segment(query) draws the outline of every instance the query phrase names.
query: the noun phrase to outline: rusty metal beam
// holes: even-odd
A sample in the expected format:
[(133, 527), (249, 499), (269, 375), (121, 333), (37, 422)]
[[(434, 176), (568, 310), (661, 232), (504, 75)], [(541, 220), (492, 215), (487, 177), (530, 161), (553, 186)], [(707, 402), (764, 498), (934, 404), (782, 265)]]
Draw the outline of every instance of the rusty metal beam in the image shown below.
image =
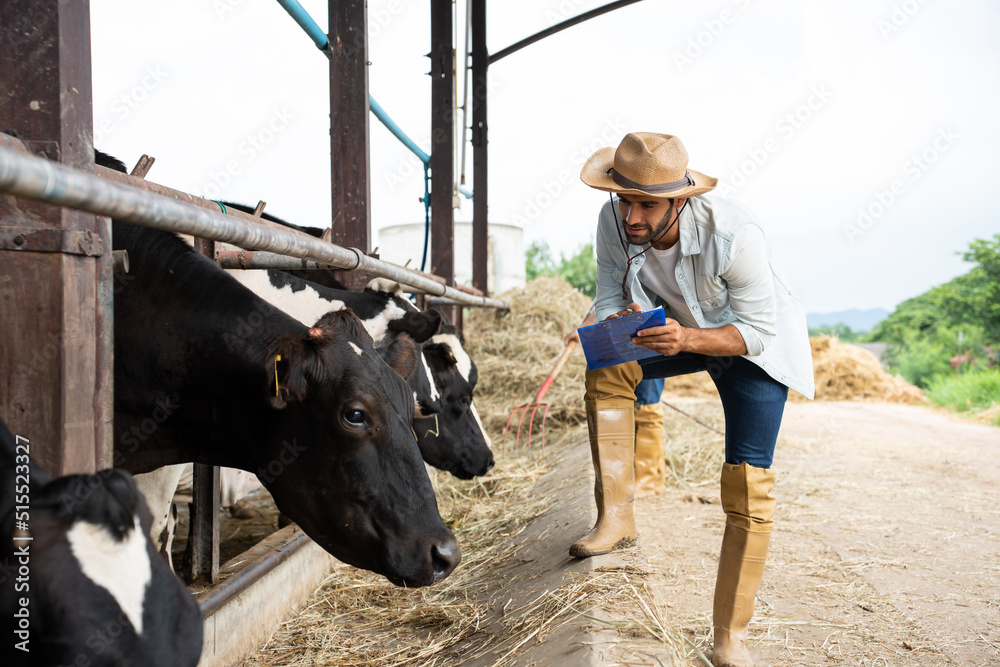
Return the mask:
[[(330, 242), (341, 246), (358, 248), (367, 253), (371, 248), (369, 126), (368, 57), (367, 48), (367, 9), (365, 0), (329, 0), (329, 44), (326, 52), (330, 60), (332, 216)], [(367, 276), (342, 271), (337, 278), (350, 289), (361, 289), (368, 280)]]
[(193, 582), (215, 583), (219, 580), (220, 544), (220, 468), (211, 465), (195, 463), (193, 482), (193, 510), (189, 516), (190, 526), (189, 538), (191, 558), (191, 573)]
[(472, 45), (472, 127), (474, 196), (473, 203), (472, 271), (473, 286), (485, 293), (489, 293), (488, 252), (488, 148), (487, 99), (489, 56), (486, 41), (486, 0), (471, 0)]
[[(0, 249), (0, 406), (0, 416), (14, 432), (30, 439), (36, 460), (51, 474), (85, 473), (111, 465), (113, 432), (112, 415), (113, 344), (110, 299), (111, 272), (110, 231), (107, 222), (89, 214), (10, 196), (0, 197), (0, 228), (29, 230), (12, 236), (35, 245), (27, 250)], [(0, 131), (17, 134), (33, 152), (89, 172), (93, 166), (90, 19), (89, 1), (63, 2), (56, 0), (0, 0)], [(81, 238), (91, 252), (78, 252)]]
[[(430, 61), (432, 115), (430, 169), (431, 173), (431, 259), (430, 272), (442, 277), (449, 283), (454, 282), (454, 226), (455, 84), (455, 52), (453, 42), (452, 0), (430, 0), (431, 20), (431, 40)], [(443, 312), (456, 326), (460, 326), (460, 308), (444, 307)]]

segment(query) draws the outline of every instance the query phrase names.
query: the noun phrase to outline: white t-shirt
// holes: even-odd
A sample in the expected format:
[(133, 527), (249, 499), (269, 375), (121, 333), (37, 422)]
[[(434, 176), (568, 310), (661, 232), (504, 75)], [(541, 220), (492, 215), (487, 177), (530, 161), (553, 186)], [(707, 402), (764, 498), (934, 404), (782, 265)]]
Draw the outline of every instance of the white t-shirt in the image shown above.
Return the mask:
[(652, 247), (645, 253), (646, 258), (639, 272), (641, 282), (662, 298), (668, 305), (674, 319), (683, 326), (691, 328), (698, 328), (698, 324), (692, 315), (680, 291), (676, 276), (676, 265), (680, 255), (680, 242), (663, 251)]

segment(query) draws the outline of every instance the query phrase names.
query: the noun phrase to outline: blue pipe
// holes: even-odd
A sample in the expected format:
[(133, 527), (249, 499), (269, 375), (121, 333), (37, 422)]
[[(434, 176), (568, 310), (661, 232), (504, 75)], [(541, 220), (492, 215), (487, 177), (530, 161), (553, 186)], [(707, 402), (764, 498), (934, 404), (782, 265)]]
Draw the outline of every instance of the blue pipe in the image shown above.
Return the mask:
[(329, 44), (328, 38), (326, 34), (305, 10), (297, 0), (276, 0), (309, 36), (321, 51), (326, 51)]
[(369, 105), (372, 112), (389, 130), (393, 135), (426, 164), (429, 163), (430, 156), (420, 148), (411, 138), (406, 135), (375, 100), (370, 94), (369, 99)]
[[(297, 0), (276, 0), (307, 34), (321, 51), (327, 52), (329, 45), (329, 41), (327, 36), (316, 22), (306, 11)], [(426, 166), (430, 160), (430, 156), (425, 152), (407, 135), (397, 125), (371, 95), (369, 95), (369, 105), (372, 112), (400, 142), (415, 154)], [(469, 199), (473, 198), (473, 194), (460, 186), (458, 191)], [(424, 204), (429, 207), (429, 203)]]
[[(420, 148), (411, 138), (406, 135), (388, 115), (382, 107), (376, 101), (370, 94), (369, 99), (369, 105), (372, 112), (400, 142), (410, 150), (426, 165), (430, 162), (430, 156)], [(460, 193), (471, 199), (473, 195), (462, 187), (459, 188)]]

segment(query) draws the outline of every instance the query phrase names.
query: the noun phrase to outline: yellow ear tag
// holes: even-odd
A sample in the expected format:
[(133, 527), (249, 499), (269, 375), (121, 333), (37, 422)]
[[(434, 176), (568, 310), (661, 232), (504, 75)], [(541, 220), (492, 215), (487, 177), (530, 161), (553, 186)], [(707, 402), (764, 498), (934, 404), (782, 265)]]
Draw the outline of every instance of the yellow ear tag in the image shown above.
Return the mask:
[(280, 395), (279, 394), (279, 388), (277, 368), (277, 362), (281, 360), (281, 354), (276, 355), (274, 362), (275, 381), (276, 391), (276, 396)]

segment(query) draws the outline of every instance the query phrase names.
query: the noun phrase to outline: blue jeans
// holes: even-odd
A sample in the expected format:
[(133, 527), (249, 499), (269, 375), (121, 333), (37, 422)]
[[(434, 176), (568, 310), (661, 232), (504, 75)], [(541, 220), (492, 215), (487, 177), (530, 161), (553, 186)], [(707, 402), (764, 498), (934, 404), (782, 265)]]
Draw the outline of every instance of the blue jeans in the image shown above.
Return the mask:
[(664, 386), (664, 380), (661, 378), (653, 378), (647, 379), (645, 378), (635, 387), (636, 403), (640, 405), (648, 405), (659, 404)]
[(758, 468), (770, 468), (788, 391), (787, 387), (772, 378), (761, 368), (742, 357), (713, 357), (690, 353), (680, 353), (670, 357), (658, 356), (638, 361), (643, 373), (643, 380), (671, 377), (707, 370), (719, 391), (725, 415), (725, 457), (727, 463), (737, 465), (743, 462)]

